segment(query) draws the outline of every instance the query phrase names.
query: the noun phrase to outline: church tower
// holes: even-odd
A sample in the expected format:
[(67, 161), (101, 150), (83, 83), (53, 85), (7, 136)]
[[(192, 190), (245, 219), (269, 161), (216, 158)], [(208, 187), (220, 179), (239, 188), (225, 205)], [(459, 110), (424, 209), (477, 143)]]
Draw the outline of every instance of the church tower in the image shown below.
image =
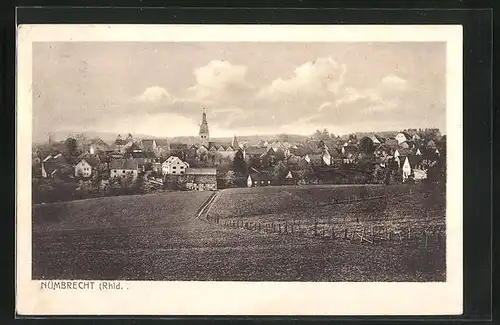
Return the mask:
[(231, 147), (236, 150), (240, 148), (239, 142), (238, 141), (236, 135), (234, 135), (234, 136), (231, 143)]
[(200, 126), (199, 133), (201, 144), (202, 145), (208, 148), (209, 144), (209, 130), (208, 123), (206, 117), (206, 111), (204, 107), (203, 109), (202, 118), (202, 122)]

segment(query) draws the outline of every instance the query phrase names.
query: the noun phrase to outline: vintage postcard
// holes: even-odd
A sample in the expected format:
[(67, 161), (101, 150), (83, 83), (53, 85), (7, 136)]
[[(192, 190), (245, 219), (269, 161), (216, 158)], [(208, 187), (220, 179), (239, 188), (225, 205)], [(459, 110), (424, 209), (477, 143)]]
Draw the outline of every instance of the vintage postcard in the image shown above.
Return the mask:
[(458, 315), (462, 313), (462, 26), (445, 25), (334, 25), (19, 25), (17, 61), (17, 140), (16, 302), (19, 315)]

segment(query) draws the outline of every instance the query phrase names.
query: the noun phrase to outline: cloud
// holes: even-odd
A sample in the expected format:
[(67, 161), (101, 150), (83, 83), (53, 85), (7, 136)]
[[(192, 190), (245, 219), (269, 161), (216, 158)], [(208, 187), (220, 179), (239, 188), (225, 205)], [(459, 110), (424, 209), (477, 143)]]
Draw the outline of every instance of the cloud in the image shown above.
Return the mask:
[(311, 61), (307, 62), (297, 67), (294, 71), (294, 75), (290, 78), (286, 79), (278, 78), (274, 80), (271, 84), (261, 90), (257, 95), (259, 98), (277, 96), (300, 96), (323, 95), (326, 93), (337, 93), (339, 89), (344, 83), (344, 77), (347, 71), (345, 65), (341, 65), (331, 57), (321, 57)]
[(325, 102), (320, 105), (317, 110), (319, 112), (320, 112), (324, 109), (330, 107), (334, 106), (333, 105), (332, 103), (328, 101), (329, 102)]
[(142, 102), (157, 103), (161, 101), (168, 100), (169, 100), (171, 96), (170, 95), (166, 90), (165, 88), (158, 86), (154, 86), (146, 88), (140, 95), (139, 95), (135, 97), (135, 100)]
[(409, 86), (408, 81), (396, 75), (392, 74), (385, 76), (381, 81), (382, 86), (387, 88), (401, 91), (402, 90), (408, 90)]
[(173, 94), (163, 87), (158, 86), (148, 87), (135, 99), (141, 101), (141, 105), (130, 108), (139, 115), (145, 113), (163, 118), (171, 116), (181, 116), (189, 120), (194, 125), (199, 124), (202, 108), (207, 108), (209, 123), (212, 129), (225, 130), (257, 128), (273, 130), (302, 130), (307, 127), (313, 129), (320, 126), (354, 125), (368, 119), (376, 123), (381, 120), (388, 122), (407, 118), (409, 108), (404, 99), (409, 97), (410, 86), (408, 81), (391, 73), (372, 83), (371, 87), (361, 88), (354, 83), (347, 83), (348, 71), (346, 65), (341, 64), (330, 57), (320, 57), (315, 60), (307, 62), (296, 67), (289, 78), (278, 77), (271, 82), (258, 88), (251, 85), (247, 79), (248, 70), (246, 66), (233, 64), (226, 61), (212, 61), (194, 70), (195, 84), (179, 94)]
[(248, 83), (246, 78), (247, 74), (247, 67), (243, 65), (235, 65), (225, 61), (214, 60), (205, 65), (194, 70), (194, 74), (196, 80), (196, 84), (188, 89), (197, 100), (215, 103), (228, 103), (238, 99), (239, 96), (246, 96), (253, 87)]

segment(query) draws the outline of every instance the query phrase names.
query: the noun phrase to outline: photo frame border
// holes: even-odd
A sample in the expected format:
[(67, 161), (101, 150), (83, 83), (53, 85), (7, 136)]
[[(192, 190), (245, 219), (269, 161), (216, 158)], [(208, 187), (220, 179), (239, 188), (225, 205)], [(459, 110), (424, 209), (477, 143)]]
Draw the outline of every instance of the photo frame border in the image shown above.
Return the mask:
[[(378, 14), (371, 10), (306, 10), (321, 16), (314, 23), (321, 21), (325, 24), (326, 12), (331, 14), (328, 23), (337, 23), (341, 21), (353, 24), (361, 18), (351, 16), (356, 13), (365, 12), (364, 19), (368, 14), (380, 18), (380, 14), (390, 17), (377, 20), (391, 23), (391, 17), (401, 24), (401, 17), (413, 17), (412, 23), (427, 24), (439, 24), (434, 21), (440, 16), (439, 23), (461, 23), (464, 28), (464, 103), (464, 166), (471, 166), (464, 169), (464, 287), (465, 291), (464, 316), (470, 315), (473, 319), (482, 319), (488, 315), (486, 311), (491, 305), (491, 232), (485, 232), (491, 225), (491, 205), (479, 204), (486, 197), (491, 198), (491, 101), (492, 88), (491, 79), (491, 12), (487, 10), (455, 11), (455, 16), (448, 11), (439, 10), (431, 11), (426, 10), (414, 11), (389, 11), (377, 10)], [(129, 8), (121, 9), (115, 8), (111, 10), (105, 10), (104, 14), (116, 22), (121, 19), (130, 23), (131, 14), (140, 12), (133, 23), (143, 23), (152, 19), (164, 19), (163, 23), (173, 23), (164, 20), (175, 16), (174, 23), (190, 23), (202, 19), (206, 22), (216, 20), (223, 16), (231, 18), (232, 22), (223, 23), (241, 23), (241, 15), (223, 15), (215, 13), (213, 9), (187, 9)], [(42, 10), (30, 8), (17, 8), (17, 23), (31, 22), (36, 17), (37, 23), (67, 23), (73, 18), (83, 20), (93, 17), (93, 23), (104, 23), (102, 13), (96, 8), (60, 8), (52, 10)], [(247, 21), (261, 22), (269, 16), (262, 15), (262, 9), (251, 9)], [(295, 16), (298, 24), (311, 23), (312, 16), (303, 12)], [(273, 24), (288, 22), (286, 13), (301, 9), (283, 9), (283, 16), (276, 15)], [(416, 316), (420, 319), (433, 320), (444, 318), (432, 316)], [(321, 316), (339, 319), (356, 319), (348, 316)], [(477, 112), (466, 107), (485, 107)], [(447, 316), (443, 319), (456, 320), (462, 317)], [(381, 316), (366, 316), (371, 319), (387, 319)], [(472, 154), (465, 149), (471, 145), (475, 148)], [(226, 9), (225, 12), (230, 11), (241, 13), (240, 9)], [(159, 11), (168, 14), (161, 18)], [(420, 14), (424, 11), (428, 14), (423, 18)], [(252, 318), (266, 318), (270, 316), (256, 316)], [(486, 306), (477, 308), (478, 302)], [(474, 212), (475, 217), (466, 217)], [(64, 15), (68, 10), (73, 14)], [(32, 16), (24, 14), (30, 11)], [(486, 89), (490, 95), (484, 95)], [(55, 316), (65, 318), (70, 316)], [(198, 318), (193, 315), (188, 318)], [(83, 14), (82, 9), (88, 14)], [(114, 318), (120, 316), (108, 316)]]

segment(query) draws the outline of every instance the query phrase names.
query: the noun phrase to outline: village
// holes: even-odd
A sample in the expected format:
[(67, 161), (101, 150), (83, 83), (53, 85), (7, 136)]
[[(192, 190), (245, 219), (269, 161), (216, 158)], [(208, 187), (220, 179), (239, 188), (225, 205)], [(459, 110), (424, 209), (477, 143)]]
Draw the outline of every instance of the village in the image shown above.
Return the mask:
[(375, 133), (358, 138), (355, 134), (341, 136), (330, 134), (327, 130), (319, 131), (303, 141), (286, 141), (286, 137), (245, 141), (239, 141), (236, 134), (229, 143), (211, 142), (207, 111), (203, 109), (197, 144), (176, 143), (166, 138), (135, 139), (131, 134), (123, 137), (119, 134), (113, 143), (107, 143), (99, 138), (88, 139), (82, 136), (54, 143), (50, 138), (48, 143), (33, 147), (32, 158), (33, 196), (35, 203), (40, 203), (97, 197), (130, 194), (141, 194), (159, 191), (213, 191), (224, 188), (293, 185), (336, 184), (389, 184), (423, 182), (436, 182), (444, 180), (446, 160), (446, 137), (436, 129), (408, 129), (393, 133)]

